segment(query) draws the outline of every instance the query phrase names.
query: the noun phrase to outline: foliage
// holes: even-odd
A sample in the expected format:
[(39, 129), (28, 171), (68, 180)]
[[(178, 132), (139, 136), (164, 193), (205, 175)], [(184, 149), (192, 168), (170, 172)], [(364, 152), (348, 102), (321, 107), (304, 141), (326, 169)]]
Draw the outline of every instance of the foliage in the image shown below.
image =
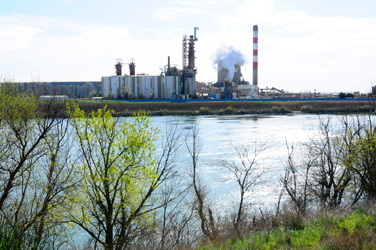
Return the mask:
[(201, 247), (200, 249), (250, 249), (374, 249), (376, 246), (376, 219), (375, 215), (369, 215), (367, 211), (360, 209), (344, 218), (334, 215), (322, 215), (317, 218), (305, 222), (302, 230), (290, 230), (284, 227), (277, 227), (269, 232), (257, 232), (238, 240), (230, 240), (229, 242), (216, 246)]
[(145, 228), (151, 225), (150, 217), (148, 211), (154, 200), (152, 193), (158, 186), (161, 176), (157, 168), (157, 160), (154, 154), (155, 150), (154, 142), (157, 137), (158, 130), (152, 127), (149, 117), (144, 113), (140, 112), (129, 119), (122, 121), (117, 118), (113, 118), (110, 111), (105, 108), (91, 113), (88, 117), (76, 105), (69, 112), (72, 118), (71, 123), (75, 130), (80, 157), (78, 165), (82, 182), (79, 192), (74, 198), (76, 209), (71, 215), (74, 222), (86, 231), (94, 240), (108, 249), (122, 249)]
[(372, 201), (376, 199), (376, 130), (373, 124), (372, 116), (369, 116), (364, 120), (359, 117), (354, 122), (344, 121), (346, 125), (346, 137), (344, 142), (349, 152), (348, 157), (342, 159), (347, 168), (348, 167), (354, 176), (360, 189), (359, 193), (364, 193), (368, 201)]
[(274, 113), (289, 113), (289, 112), (285, 106), (275, 106), (273, 105), (271, 109), (271, 112)]
[(25, 246), (22, 239), (21, 241), (17, 236), (19, 232), (18, 231), (18, 226), (13, 229), (12, 228), (7, 226), (4, 222), (0, 223), (2, 224), (0, 230), (0, 249), (9, 249), (20, 250), (24, 248), (25, 248)]
[(113, 100), (114, 98), (114, 96), (112, 92), (109, 92), (109, 93), (106, 98), (106, 99)]
[(300, 111), (304, 113), (308, 113), (312, 111), (312, 107), (311, 106), (303, 105), (302, 107), (301, 105)]
[(200, 110), (198, 112), (199, 114), (204, 115), (209, 114), (209, 107), (200, 107)]
[(69, 181), (72, 171), (68, 166), (67, 158), (69, 151), (67, 151), (67, 124), (61, 119), (55, 119), (59, 112), (59, 105), (53, 101), (41, 103), (34, 97), (19, 92), (17, 87), (12, 83), (2, 83), (0, 87), (0, 198), (0, 216), (3, 228), (12, 235), (12, 241), (18, 242), (24, 248), (40, 249), (49, 244), (47, 239), (59, 229), (63, 238), (64, 229), (59, 228), (64, 218), (61, 206), (65, 204), (67, 191), (74, 185)]

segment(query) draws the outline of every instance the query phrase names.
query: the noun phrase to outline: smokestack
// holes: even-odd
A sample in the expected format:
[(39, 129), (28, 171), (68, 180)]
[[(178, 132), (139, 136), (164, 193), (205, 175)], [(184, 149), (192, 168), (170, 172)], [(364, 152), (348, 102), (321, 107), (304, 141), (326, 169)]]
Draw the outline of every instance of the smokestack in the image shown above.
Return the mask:
[(188, 60), (188, 66), (193, 69), (195, 68), (195, 52), (194, 48), (195, 42), (194, 44), (195, 39), (194, 41), (194, 36), (191, 35), (190, 38), (189, 43)]
[(134, 76), (135, 74), (135, 64), (133, 59), (131, 59), (131, 62), (129, 64), (130, 76)]
[(117, 63), (115, 65), (116, 76), (118, 76), (122, 75), (122, 59), (116, 59)]
[(258, 85), (258, 27), (259, 26), (255, 25), (253, 27), (253, 85)]

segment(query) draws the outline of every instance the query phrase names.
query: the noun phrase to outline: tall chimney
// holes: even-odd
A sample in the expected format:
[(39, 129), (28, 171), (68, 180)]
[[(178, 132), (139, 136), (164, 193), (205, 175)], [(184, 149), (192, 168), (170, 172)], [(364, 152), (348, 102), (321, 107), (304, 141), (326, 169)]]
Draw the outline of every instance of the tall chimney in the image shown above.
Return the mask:
[(116, 76), (118, 76), (122, 75), (122, 59), (116, 59), (117, 63), (115, 65)]
[(133, 59), (131, 59), (131, 62), (129, 64), (130, 76), (134, 76), (135, 74), (135, 64)]
[(189, 44), (188, 59), (188, 66), (193, 69), (195, 68), (195, 55), (194, 44), (195, 46), (194, 40), (195, 42), (194, 36), (191, 35), (189, 40)]
[(258, 85), (258, 27), (259, 26), (255, 25), (253, 27), (253, 85)]

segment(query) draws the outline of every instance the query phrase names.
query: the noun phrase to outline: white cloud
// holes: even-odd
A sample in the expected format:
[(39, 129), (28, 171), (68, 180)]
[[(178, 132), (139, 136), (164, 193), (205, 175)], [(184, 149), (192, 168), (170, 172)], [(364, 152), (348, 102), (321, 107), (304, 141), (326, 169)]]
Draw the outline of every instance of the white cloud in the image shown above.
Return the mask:
[(182, 1), (180, 2), (179, 3), (179, 4), (184, 5), (197, 5), (196, 2), (188, 1)]
[(2, 24), (0, 27), (0, 37), (3, 37), (0, 40), (0, 54), (4, 55), (7, 53), (16, 53), (33, 47), (33, 41), (37, 35), (41, 34), (44, 31), (39, 28), (25, 25), (11, 24), (13, 25), (6, 25)]
[(155, 11), (154, 16), (157, 19), (174, 19), (179, 17), (179, 15), (195, 15), (200, 14), (204, 12), (204, 10), (196, 8), (190, 8), (186, 7), (182, 8), (166, 7), (162, 8), (160, 8)]
[[(100, 25), (92, 25), (84, 23), (70, 21), (62, 19), (52, 19), (49, 25), (45, 25), (46, 18), (39, 19), (30, 17), (25, 19), (12, 17), (1, 27), (0, 35), (8, 39), (0, 39), (0, 51), (1, 55), (0, 62), (0, 74), (11, 71), (15, 78), (24, 81), (30, 81), (30, 76), (36, 74), (41, 76), (45, 80), (55, 81), (67, 79), (72, 80), (85, 80), (100, 80), (101, 72), (104, 73), (106, 67), (102, 64), (107, 60), (111, 61), (111, 65), (113, 60), (122, 55), (117, 55), (126, 45), (130, 35), (127, 29), (123, 27)], [(28, 19), (32, 19), (29, 25), (20, 25), (16, 23), (26, 23)], [(72, 24), (67, 27), (67, 22)], [(41, 20), (44, 22), (38, 23)]]

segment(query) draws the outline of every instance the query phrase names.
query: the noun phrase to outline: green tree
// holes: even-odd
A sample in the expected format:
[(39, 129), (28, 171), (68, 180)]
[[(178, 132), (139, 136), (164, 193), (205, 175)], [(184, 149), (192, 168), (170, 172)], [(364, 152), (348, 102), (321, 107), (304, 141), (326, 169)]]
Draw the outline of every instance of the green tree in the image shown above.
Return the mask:
[(12, 231), (12, 238), (16, 243), (10, 247), (15, 247), (41, 249), (46, 245), (52, 232), (56, 229), (55, 225), (62, 225), (61, 215), (54, 217), (53, 214), (60, 211), (69, 184), (70, 174), (66, 167), (68, 166), (66, 159), (67, 151), (62, 152), (67, 144), (67, 123), (62, 119), (57, 119), (61, 109), (57, 102), (52, 101), (41, 103), (33, 96), (20, 92), (18, 87), (11, 82), (0, 83), (0, 221), (4, 228)]
[(78, 166), (81, 172), (82, 183), (79, 190), (73, 201), (76, 205), (76, 209), (71, 214), (73, 221), (90, 235), (96, 243), (101, 245), (106, 249), (123, 249), (152, 223), (151, 212), (155, 207), (156, 198), (153, 194), (159, 185), (168, 179), (171, 173), (168, 157), (163, 161), (155, 156), (155, 142), (159, 130), (153, 127), (148, 116), (142, 111), (128, 119), (113, 118), (111, 112), (105, 108), (87, 115), (76, 106), (70, 110), (71, 122), (76, 134), (76, 141), (78, 145), (79, 159)]
[(355, 184), (359, 190), (356, 195), (357, 201), (362, 196), (364, 196), (368, 202), (373, 202), (376, 198), (376, 129), (374, 123), (374, 119), (373, 115), (366, 115), (365, 117), (357, 116), (351, 120), (345, 119), (343, 121), (345, 129), (344, 143), (348, 152), (347, 157), (343, 157), (343, 164), (350, 169), (353, 175)]
[(342, 92), (340, 92), (339, 97), (341, 99), (342, 99), (346, 98), (346, 94)]
[(114, 99), (114, 96), (112, 92), (109, 92), (109, 93), (106, 98), (111, 100)]

